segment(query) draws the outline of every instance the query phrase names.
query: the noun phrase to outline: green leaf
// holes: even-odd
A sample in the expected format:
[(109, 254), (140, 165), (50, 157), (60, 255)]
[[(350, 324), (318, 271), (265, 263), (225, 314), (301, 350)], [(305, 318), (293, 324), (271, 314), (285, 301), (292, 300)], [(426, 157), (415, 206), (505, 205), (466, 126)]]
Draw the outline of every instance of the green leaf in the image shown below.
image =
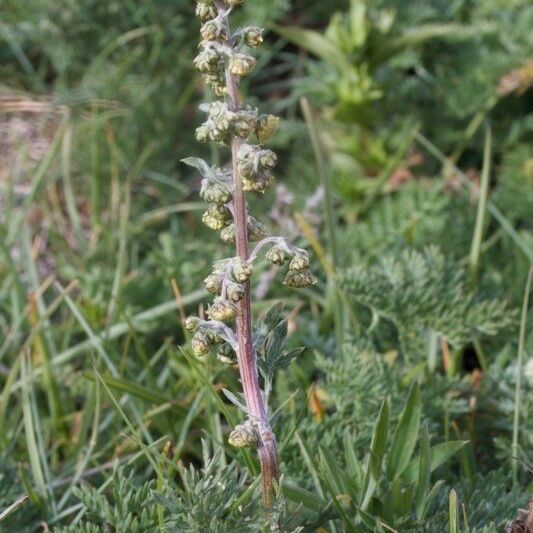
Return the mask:
[(327, 506), (327, 502), (315, 494), (315, 493), (288, 483), (282, 483), (281, 489), (284, 495), (290, 500), (298, 504), (300, 504), (314, 512), (318, 513)]
[(377, 486), (377, 481), (379, 478), (381, 467), (387, 444), (389, 413), (388, 403), (386, 399), (383, 402), (373, 435), (371, 445), (370, 454), (368, 460), (363, 484), (361, 494), (361, 504), (362, 510), (366, 508)]
[(197, 169), (203, 177), (207, 178), (211, 178), (215, 177), (215, 175), (209, 164), (204, 160), (200, 158), (196, 157), (190, 157), (182, 159), (180, 161), (189, 166)]
[(457, 495), (454, 489), (452, 489), (449, 494), (449, 533), (458, 533), (459, 530), (458, 525), (457, 500)]
[(418, 439), (422, 406), (419, 386), (415, 383), (412, 387), (410, 393), (394, 434), (390, 454), (389, 452), (387, 463), (387, 475), (390, 481), (401, 475), (407, 466), (415, 448)]
[(389, 409), (387, 400), (384, 400), (374, 432), (372, 439), (371, 446), (370, 469), (374, 479), (378, 479), (380, 475), (380, 471), (387, 446), (389, 419)]
[(339, 48), (329, 39), (320, 33), (310, 30), (303, 29), (292, 26), (284, 27), (273, 24), (272, 29), (281, 36), (300, 47), (308, 51), (327, 62), (343, 70), (352, 70), (352, 66)]
[(420, 449), (419, 464), (418, 481), (416, 489), (415, 504), (416, 514), (419, 521), (423, 518), (426, 505), (426, 499), (430, 476), (430, 457), (429, 436), (427, 427), (424, 427), (422, 431)]
[(348, 493), (350, 484), (346, 475), (340, 467), (332, 453), (327, 449), (322, 446), (319, 447), (321, 473), (325, 479), (329, 484), (335, 493), (334, 495), (336, 496), (342, 493)]
[[(467, 441), (447, 441), (449, 442), (442, 443), (435, 446), (430, 449), (430, 473), (446, 462), (450, 458), (454, 455), (469, 442)], [(412, 461), (405, 470), (402, 479), (407, 483), (413, 483), (416, 481), (419, 470), (419, 456)]]
[[(127, 393), (142, 400), (159, 405), (170, 401), (166, 396), (156, 391), (144, 387), (126, 379), (102, 375), (101, 377), (104, 382), (112, 389)], [(84, 371), (82, 376), (93, 382), (98, 381), (93, 372)], [(179, 408), (184, 413), (185, 413), (185, 409)]]
[(363, 475), (361, 464), (357, 458), (353, 443), (353, 436), (347, 427), (343, 435), (343, 443), (345, 459), (350, 479), (350, 485), (353, 492), (357, 495), (357, 499), (359, 499), (361, 486)]

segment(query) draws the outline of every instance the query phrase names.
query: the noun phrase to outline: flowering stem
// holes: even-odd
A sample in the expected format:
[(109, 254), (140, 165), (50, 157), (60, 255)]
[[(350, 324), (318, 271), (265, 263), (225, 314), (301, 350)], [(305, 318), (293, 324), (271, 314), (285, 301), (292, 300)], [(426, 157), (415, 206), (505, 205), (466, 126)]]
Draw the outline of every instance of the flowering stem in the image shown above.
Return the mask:
[[(245, 285), (245, 293), (239, 304), (239, 311), (236, 321), (238, 345), (238, 358), (240, 374), (246, 406), (250, 417), (258, 420), (262, 429), (259, 436), (258, 452), (262, 471), (262, 492), (264, 505), (269, 505), (273, 494), (274, 484), (278, 477), (279, 473), (276, 441), (269, 424), (266, 409), (259, 384), (256, 356), (253, 341), (250, 300), (250, 284), (248, 281)], [(233, 210), (236, 240), (236, 253), (244, 262), (249, 259), (247, 223), (248, 219), (246, 203), (237, 161), (239, 150), (242, 140), (234, 134), (231, 140), (232, 167), (234, 187), (233, 196)], [(240, 97), (238, 87), (238, 79), (226, 68), (225, 72), (229, 104), (232, 111), (238, 110), (240, 106)], [(227, 16), (220, 11), (221, 16)]]

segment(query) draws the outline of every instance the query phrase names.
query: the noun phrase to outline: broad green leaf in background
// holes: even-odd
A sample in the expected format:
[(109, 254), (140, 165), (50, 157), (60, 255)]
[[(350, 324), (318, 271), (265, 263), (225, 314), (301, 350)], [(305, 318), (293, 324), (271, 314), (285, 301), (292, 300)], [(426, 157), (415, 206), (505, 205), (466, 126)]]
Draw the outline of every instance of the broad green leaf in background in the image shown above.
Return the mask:
[(401, 475), (407, 466), (415, 448), (419, 435), (420, 420), (422, 407), (420, 390), (418, 384), (415, 383), (412, 387), (406, 404), (400, 418), (394, 435), (390, 452), (387, 461), (387, 475), (390, 481)]

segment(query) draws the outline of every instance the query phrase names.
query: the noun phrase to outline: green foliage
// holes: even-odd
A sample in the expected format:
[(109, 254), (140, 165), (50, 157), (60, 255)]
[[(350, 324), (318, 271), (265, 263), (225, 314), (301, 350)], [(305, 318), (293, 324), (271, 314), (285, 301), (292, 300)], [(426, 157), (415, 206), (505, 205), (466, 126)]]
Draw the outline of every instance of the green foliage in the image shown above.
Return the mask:
[(355, 267), (344, 274), (341, 279), (341, 284), (355, 300), (370, 308), (376, 318), (383, 317), (395, 324), (403, 344), (406, 357), (410, 356), (409, 349), (420, 333), (429, 330), (436, 332), (458, 348), (481, 335), (495, 335), (512, 325), (515, 314), (499, 301), (479, 300), (468, 290), (464, 273), (455, 266), (447, 263), (442, 253), (435, 247), (430, 247), (421, 252), (410, 250), (404, 250), (399, 257), (385, 256), (373, 267)]
[(151, 492), (153, 485), (150, 481), (142, 483), (134, 482), (134, 472), (127, 473), (122, 469), (116, 469), (112, 476), (111, 487), (106, 493), (84, 486), (74, 489), (74, 494), (81, 502), (86, 516), (81, 524), (77, 523), (64, 528), (57, 528), (56, 531), (64, 533), (78, 531), (90, 533), (107, 531), (111, 528), (116, 531), (130, 531), (134, 533), (146, 532), (155, 530), (158, 524), (157, 517), (157, 507), (152, 497)]
[[(362, 462), (353, 443), (353, 436), (349, 430), (344, 430), (343, 441), (342, 463), (326, 446), (320, 446), (318, 466), (315, 473), (313, 463), (307, 464), (312, 474), (318, 474), (321, 498), (309, 496), (307, 500), (301, 499), (302, 493), (289, 487), (286, 494), (295, 501), (302, 501), (311, 515), (326, 515), (329, 507), (345, 531), (375, 531), (379, 523), (396, 528), (410, 528), (425, 522), (427, 513), (431, 504), (441, 488), (442, 480), (430, 485), (430, 475), (463, 447), (465, 442), (451, 441), (430, 448), (427, 429), (422, 430), (422, 438), (418, 431), (421, 421), (421, 399), (419, 387), (414, 384), (394, 430), (389, 419), (389, 400), (383, 401), (366, 458)], [(420, 452), (413, 457), (416, 447)]]

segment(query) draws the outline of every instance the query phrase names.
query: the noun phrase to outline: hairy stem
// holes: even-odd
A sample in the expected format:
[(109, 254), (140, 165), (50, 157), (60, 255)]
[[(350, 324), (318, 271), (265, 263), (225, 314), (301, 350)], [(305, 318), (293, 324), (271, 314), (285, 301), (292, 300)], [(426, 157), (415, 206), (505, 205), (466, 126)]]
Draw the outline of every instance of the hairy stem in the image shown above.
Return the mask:
[[(244, 296), (239, 303), (239, 313), (236, 320), (238, 345), (238, 354), (239, 368), (243, 391), (249, 417), (258, 421), (260, 429), (258, 451), (262, 473), (262, 492), (264, 505), (270, 505), (275, 482), (279, 475), (276, 440), (269, 424), (266, 409), (259, 384), (256, 356), (253, 341), (250, 300), (250, 285), (247, 281)], [(238, 153), (242, 140), (234, 135), (231, 141), (232, 167), (234, 185), (233, 198), (233, 210), (236, 238), (236, 253), (242, 260), (247, 261), (249, 257), (247, 223), (248, 216), (244, 192), (242, 186), (242, 180), (238, 170), (237, 161)], [(226, 80), (230, 108), (234, 111), (240, 107), (240, 97), (238, 87), (238, 80), (226, 67)]]

